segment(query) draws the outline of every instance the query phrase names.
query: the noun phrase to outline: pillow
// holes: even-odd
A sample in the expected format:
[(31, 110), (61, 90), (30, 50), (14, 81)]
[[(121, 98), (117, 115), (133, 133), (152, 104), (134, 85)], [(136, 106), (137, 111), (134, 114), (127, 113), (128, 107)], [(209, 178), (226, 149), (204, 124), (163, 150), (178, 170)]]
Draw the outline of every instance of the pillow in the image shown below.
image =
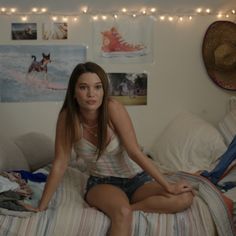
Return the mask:
[(223, 138), (218, 130), (214, 126), (197, 116), (187, 111), (181, 113), (169, 123), (161, 135), (151, 149), (152, 156), (162, 171), (178, 171), (195, 172), (199, 170), (210, 170), (213, 166), (216, 160), (225, 152), (226, 148)]
[(10, 138), (0, 138), (0, 171), (6, 170), (4, 171), (19, 170), (24, 170), (28, 171), (31, 169), (30, 168), (22, 152)]
[(33, 132), (32, 132), (19, 136), (14, 139), (15, 143), (21, 150), (24, 154), (29, 164), (31, 171), (34, 171), (48, 164), (53, 161), (54, 155), (54, 145), (52, 140), (47, 136), (41, 133)]
[(218, 126), (221, 133), (224, 138), (225, 142), (227, 145), (228, 146), (231, 142), (236, 134), (236, 109), (231, 109), (233, 110), (229, 111), (223, 119), (223, 120), (219, 122)]

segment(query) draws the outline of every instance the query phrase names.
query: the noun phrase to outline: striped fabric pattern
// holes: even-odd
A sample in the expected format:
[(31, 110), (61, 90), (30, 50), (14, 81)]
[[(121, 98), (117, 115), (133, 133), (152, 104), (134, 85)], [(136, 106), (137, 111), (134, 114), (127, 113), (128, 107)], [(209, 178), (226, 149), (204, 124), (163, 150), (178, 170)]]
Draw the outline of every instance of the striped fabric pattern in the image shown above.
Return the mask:
[[(0, 235), (3, 236), (92, 236), (105, 236), (109, 228), (110, 222), (109, 218), (101, 212), (93, 208), (89, 207), (83, 199), (82, 193), (87, 180), (88, 176), (82, 173), (75, 168), (69, 167), (61, 184), (54, 195), (49, 207), (46, 211), (34, 214), (27, 218), (22, 218), (10, 216), (0, 216)], [(192, 175), (184, 173), (178, 173), (167, 178), (175, 180), (180, 178), (190, 181), (194, 187), (196, 192), (192, 206), (185, 211), (175, 214), (169, 214), (147, 213), (139, 211), (135, 211), (133, 215), (133, 229), (132, 236), (161, 236), (165, 235), (172, 236), (201, 236), (205, 235), (210, 236), (218, 235), (221, 236), (225, 235), (230, 236), (234, 234), (232, 221), (226, 206), (220, 193), (206, 180), (202, 177)]]
[(101, 155), (97, 161), (97, 154), (96, 152), (97, 148), (93, 144), (83, 137), (74, 145), (75, 152), (79, 158), (83, 159), (87, 166), (87, 170), (90, 175), (102, 177), (107, 176), (111, 176), (129, 178), (134, 176), (143, 170), (131, 159), (129, 157), (123, 146), (121, 145), (120, 141), (114, 132), (110, 141), (105, 150)]

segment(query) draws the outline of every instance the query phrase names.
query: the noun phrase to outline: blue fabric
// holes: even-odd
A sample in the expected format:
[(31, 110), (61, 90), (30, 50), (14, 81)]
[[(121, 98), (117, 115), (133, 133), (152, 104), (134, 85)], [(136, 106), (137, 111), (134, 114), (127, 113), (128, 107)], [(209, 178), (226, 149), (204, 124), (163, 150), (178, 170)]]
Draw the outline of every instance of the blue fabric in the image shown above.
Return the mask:
[(227, 181), (229, 182), (225, 182), (221, 184), (217, 184), (217, 187), (223, 192), (227, 192), (228, 190), (233, 188), (236, 187), (236, 181)]
[(32, 173), (24, 170), (20, 170), (18, 171), (14, 171), (21, 174), (22, 179), (23, 179), (27, 181), (29, 180), (35, 182), (46, 182), (47, 177), (48, 176), (42, 173)]
[(209, 172), (208, 171), (204, 171), (200, 174), (203, 176), (209, 179), (213, 184), (217, 184), (217, 183), (223, 176), (225, 172), (229, 166), (236, 158), (236, 136), (235, 136), (224, 154), (220, 157), (220, 160), (216, 166), (213, 170)]

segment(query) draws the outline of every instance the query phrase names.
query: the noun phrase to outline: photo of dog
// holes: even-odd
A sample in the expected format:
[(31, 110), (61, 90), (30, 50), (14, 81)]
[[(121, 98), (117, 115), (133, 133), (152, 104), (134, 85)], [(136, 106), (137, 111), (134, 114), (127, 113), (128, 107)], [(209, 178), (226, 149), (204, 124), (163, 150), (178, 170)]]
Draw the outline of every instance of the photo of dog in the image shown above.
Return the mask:
[(30, 66), (29, 65), (28, 73), (30, 73), (34, 71), (37, 72), (43, 72), (45, 75), (45, 77), (43, 78), (47, 79), (47, 75), (48, 67), (47, 68), (48, 63), (51, 63), (50, 53), (47, 54), (43, 53), (42, 52), (42, 57), (41, 61), (37, 61), (37, 60), (36, 56), (32, 55), (33, 60)]

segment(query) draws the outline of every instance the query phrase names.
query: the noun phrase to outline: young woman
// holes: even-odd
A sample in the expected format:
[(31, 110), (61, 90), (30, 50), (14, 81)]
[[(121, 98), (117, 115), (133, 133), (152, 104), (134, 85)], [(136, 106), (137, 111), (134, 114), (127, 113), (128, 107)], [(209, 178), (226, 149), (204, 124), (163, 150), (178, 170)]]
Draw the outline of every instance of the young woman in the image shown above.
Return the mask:
[(131, 120), (124, 106), (115, 100), (109, 97), (109, 84), (107, 75), (103, 69), (98, 65), (92, 62), (88, 62), (76, 66), (71, 75), (64, 103), (58, 117), (56, 133), (55, 148), (55, 158), (39, 205), (36, 211), (41, 211), (46, 209), (50, 200), (63, 176), (67, 167), (73, 147), (78, 156), (86, 161), (90, 177), (88, 180), (85, 198), (89, 205), (103, 211), (111, 220), (111, 224), (109, 235), (115, 236), (116, 235), (121, 236), (131, 235), (132, 215), (133, 211), (138, 210), (149, 212), (172, 213), (183, 211), (191, 205), (193, 199), (192, 188), (187, 182), (182, 182), (172, 183), (168, 182), (150, 160), (140, 149)]

